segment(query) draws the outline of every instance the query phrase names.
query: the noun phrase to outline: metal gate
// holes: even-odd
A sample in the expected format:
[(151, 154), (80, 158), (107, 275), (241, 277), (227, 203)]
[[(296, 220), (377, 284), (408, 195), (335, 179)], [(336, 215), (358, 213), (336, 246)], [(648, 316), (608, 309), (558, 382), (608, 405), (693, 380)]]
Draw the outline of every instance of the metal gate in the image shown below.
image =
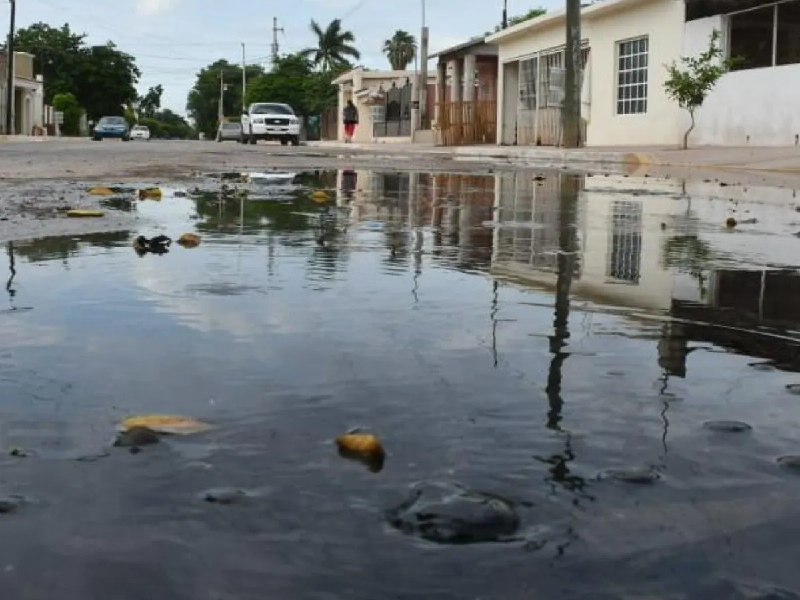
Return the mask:
[(373, 124), (373, 137), (411, 137), (411, 129), (412, 85), (408, 79), (402, 87), (398, 87), (394, 83), (390, 89), (383, 93), (385, 108), (382, 112), (382, 120), (376, 120)]

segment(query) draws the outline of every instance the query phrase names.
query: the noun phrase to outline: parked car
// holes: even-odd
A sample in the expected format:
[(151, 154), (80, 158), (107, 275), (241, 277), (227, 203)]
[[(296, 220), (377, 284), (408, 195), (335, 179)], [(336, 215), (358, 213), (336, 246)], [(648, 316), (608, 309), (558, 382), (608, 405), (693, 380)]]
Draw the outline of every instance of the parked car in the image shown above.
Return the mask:
[(228, 140), (237, 141), (241, 141), (242, 129), (240, 123), (221, 123), (217, 131), (216, 138), (216, 142), (222, 142)]
[(112, 116), (103, 116), (94, 127), (92, 139), (95, 141), (101, 141), (106, 138), (117, 138), (126, 141), (130, 141), (130, 130), (127, 122), (124, 117)]
[(241, 138), (242, 143), (256, 144), (258, 140), (279, 140), (283, 146), (290, 143), (295, 146), (299, 145), (300, 139), (300, 121), (290, 106), (286, 104), (276, 103), (253, 103), (243, 112), (241, 122), (242, 131)]
[(140, 125), (136, 125), (131, 129), (130, 136), (132, 140), (140, 139), (149, 141), (151, 138), (151, 132), (147, 126)]

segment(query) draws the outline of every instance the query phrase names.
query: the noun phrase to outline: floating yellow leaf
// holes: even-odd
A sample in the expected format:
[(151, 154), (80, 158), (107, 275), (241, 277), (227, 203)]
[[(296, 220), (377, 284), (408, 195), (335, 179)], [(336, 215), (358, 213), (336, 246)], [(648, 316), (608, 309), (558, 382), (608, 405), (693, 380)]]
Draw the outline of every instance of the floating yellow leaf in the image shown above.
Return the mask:
[(173, 415), (153, 414), (148, 415), (135, 416), (124, 420), (120, 426), (121, 431), (126, 431), (136, 428), (146, 428), (154, 432), (164, 434), (178, 434), (185, 435), (207, 431), (213, 427), (208, 424), (189, 417)]
[(329, 198), (328, 194), (323, 191), (319, 190), (312, 193), (311, 197), (314, 202), (321, 203), (328, 202)]
[(336, 440), (336, 444), (341, 450), (364, 455), (370, 455), (383, 454), (384, 450), (378, 438), (374, 434), (351, 433), (340, 435)]
[(105, 213), (101, 210), (83, 209), (74, 209), (66, 211), (66, 215), (69, 217), (78, 218), (82, 218), (103, 217)]
[(161, 188), (148, 188), (139, 190), (139, 199), (146, 199), (161, 200), (163, 195)]
[(190, 248), (195, 247), (199, 245), (201, 240), (199, 235), (192, 233), (181, 234), (176, 243), (184, 247)]
[(87, 192), (92, 195), (113, 195), (114, 191), (107, 187), (95, 187), (97, 188), (92, 188)]

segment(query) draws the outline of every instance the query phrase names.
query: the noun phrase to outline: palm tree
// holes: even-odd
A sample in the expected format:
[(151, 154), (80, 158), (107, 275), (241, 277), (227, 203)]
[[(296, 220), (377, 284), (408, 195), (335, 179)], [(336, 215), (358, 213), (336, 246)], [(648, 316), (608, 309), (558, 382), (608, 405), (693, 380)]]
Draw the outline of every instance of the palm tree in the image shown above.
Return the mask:
[(417, 43), (415, 37), (407, 32), (399, 29), (392, 37), (384, 42), (383, 52), (387, 57), (393, 70), (405, 70), (408, 65), (413, 61), (416, 55)]
[(317, 37), (317, 46), (300, 51), (301, 55), (311, 60), (313, 64), (325, 72), (348, 63), (348, 57), (358, 60), (360, 56), (359, 52), (352, 44), (355, 40), (354, 33), (341, 29), (341, 19), (335, 19), (323, 30), (317, 22), (312, 19), (310, 25), (311, 30)]

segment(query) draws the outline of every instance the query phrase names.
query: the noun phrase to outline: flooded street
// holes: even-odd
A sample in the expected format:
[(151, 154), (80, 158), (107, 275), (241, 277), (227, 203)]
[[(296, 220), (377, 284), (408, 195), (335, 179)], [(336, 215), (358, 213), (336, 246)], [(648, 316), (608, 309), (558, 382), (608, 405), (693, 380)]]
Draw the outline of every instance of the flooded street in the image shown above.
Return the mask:
[[(799, 542), (800, 446), (800, 213), (794, 191), (724, 182), (510, 171), (486, 175), (356, 170), (266, 172), (249, 176), (213, 172), (188, 183), (163, 184), (161, 199), (115, 200), (140, 219), (127, 231), (8, 243), (5, 305), (0, 308), (0, 532), (0, 597), (12, 599), (109, 600), (418, 599), (800, 599)], [(112, 445), (116, 424), (128, 416), (152, 413), (189, 415), (215, 427), (197, 435), (166, 437), (136, 453)], [(387, 455), (377, 469), (340, 456), (334, 438), (357, 427), (378, 435)], [(417, 485), (432, 484), (481, 505), (479, 533), (445, 501), (413, 512)], [(137, 236), (200, 234), (200, 246), (138, 255), (131, 246)], [(424, 526), (441, 509), (433, 536)]]

